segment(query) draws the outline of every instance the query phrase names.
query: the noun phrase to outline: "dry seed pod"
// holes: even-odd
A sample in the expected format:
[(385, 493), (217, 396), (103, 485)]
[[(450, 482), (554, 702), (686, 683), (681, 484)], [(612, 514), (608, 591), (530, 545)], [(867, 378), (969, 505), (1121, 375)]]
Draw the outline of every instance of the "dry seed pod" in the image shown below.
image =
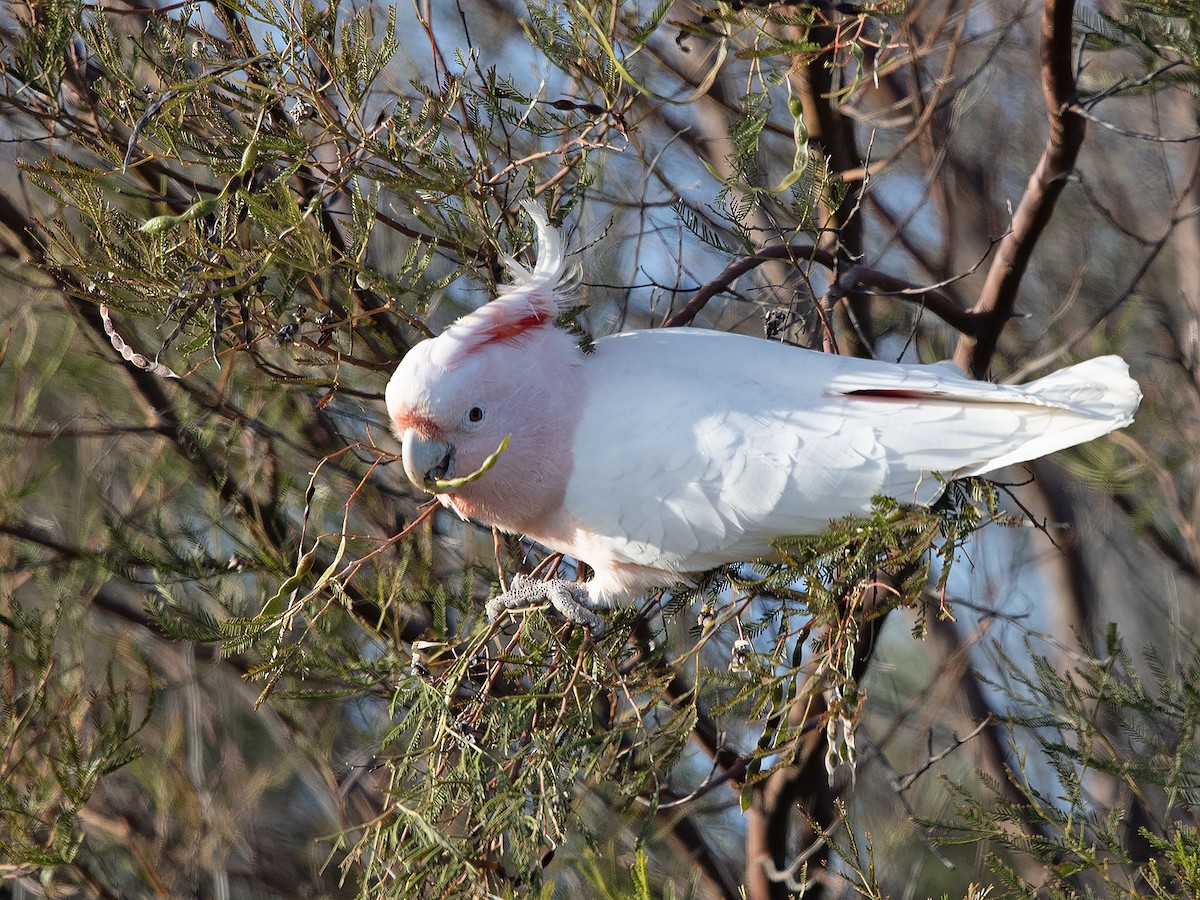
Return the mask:
[(170, 378), (180, 377), (168, 367), (133, 350), (127, 343), (116, 331), (111, 320), (107, 304), (101, 303), (99, 309), (105, 332), (114, 347), (126, 361), (137, 367), (157, 376)]

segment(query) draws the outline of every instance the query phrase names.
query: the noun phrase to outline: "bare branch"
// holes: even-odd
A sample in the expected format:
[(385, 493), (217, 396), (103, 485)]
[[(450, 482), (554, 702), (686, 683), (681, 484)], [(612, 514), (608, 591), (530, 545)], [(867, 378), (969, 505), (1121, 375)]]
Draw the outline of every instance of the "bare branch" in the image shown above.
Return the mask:
[(986, 373), (1004, 327), (1012, 316), (1022, 279), (1042, 234), (1072, 171), (1085, 135), (1085, 120), (1072, 106), (1075, 90), (1072, 50), (1074, 2), (1070, 0), (1046, 0), (1042, 14), (1041, 75), (1049, 128), (1046, 144), (1013, 217), (1011, 232), (1001, 242), (973, 312), (983, 318), (982, 326), (977, 334), (961, 336), (953, 359), (965, 370), (980, 378)]
[(1097, 116), (1092, 113), (1083, 104), (1073, 103), (1069, 108), (1090, 121), (1117, 134), (1135, 139), (1161, 143), (1189, 143), (1200, 139), (1200, 132), (1182, 136), (1167, 136), (1157, 135), (1125, 129)]
[[(853, 289), (870, 289), (880, 295), (890, 295), (925, 307), (964, 334), (973, 334), (980, 320), (976, 313), (963, 310), (954, 298), (939, 289), (943, 285), (925, 286), (916, 285), (866, 266), (853, 265), (842, 273), (830, 289), (831, 294), (837, 291), (837, 300)], [(703, 286), (677, 311), (664, 323), (664, 327), (679, 327), (689, 324), (711, 299), (731, 286), (735, 280), (768, 260), (787, 259), (798, 265), (805, 262), (817, 264), (832, 270), (838, 262), (832, 253), (810, 244), (767, 246), (752, 256), (736, 260)]]

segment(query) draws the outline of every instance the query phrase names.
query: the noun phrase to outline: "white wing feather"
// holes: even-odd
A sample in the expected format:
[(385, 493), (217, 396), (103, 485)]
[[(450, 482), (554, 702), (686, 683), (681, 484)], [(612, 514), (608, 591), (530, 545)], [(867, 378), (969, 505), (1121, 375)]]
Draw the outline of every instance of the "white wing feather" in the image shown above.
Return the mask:
[[(563, 509), (581, 527), (566, 551), (594, 563), (600, 580), (613, 564), (679, 573), (699, 572), (724, 563), (766, 556), (774, 538), (822, 531), (832, 519), (869, 510), (872, 496), (885, 493), (904, 502), (928, 504), (942, 492), (942, 479), (980, 474), (1092, 439), (1129, 423), (1141, 394), (1117, 357), (1094, 359), (1018, 388), (971, 381), (948, 365), (901, 366), (822, 354), (734, 334), (681, 329), (631, 332), (600, 340), (585, 365), (588, 394), (574, 443), (574, 467)], [(603, 594), (620, 588), (615, 583), (596, 585)]]

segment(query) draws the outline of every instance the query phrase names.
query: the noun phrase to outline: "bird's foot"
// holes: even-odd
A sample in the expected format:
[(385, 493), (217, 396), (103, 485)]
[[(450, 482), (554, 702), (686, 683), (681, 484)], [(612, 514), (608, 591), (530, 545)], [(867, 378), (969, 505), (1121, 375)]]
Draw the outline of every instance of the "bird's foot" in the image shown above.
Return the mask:
[(507, 610), (536, 606), (548, 602), (568, 621), (588, 628), (594, 637), (600, 637), (607, 629), (606, 623), (595, 613), (596, 605), (583, 585), (559, 579), (544, 581), (518, 575), (513, 577), (509, 590), (487, 602), (486, 611), (489, 621), (494, 621)]

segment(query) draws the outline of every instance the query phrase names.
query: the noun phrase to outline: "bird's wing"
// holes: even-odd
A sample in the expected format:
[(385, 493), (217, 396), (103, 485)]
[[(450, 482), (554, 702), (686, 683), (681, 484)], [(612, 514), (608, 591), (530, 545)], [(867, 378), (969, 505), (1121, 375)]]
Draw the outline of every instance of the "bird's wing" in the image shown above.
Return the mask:
[(928, 504), (940, 494), (945, 480), (1039, 456), (1120, 427), (1114, 405), (1092, 380), (1124, 365), (1118, 361), (1077, 377), (1013, 388), (971, 381), (947, 366), (898, 366), (816, 353), (743, 336), (693, 330), (631, 332), (600, 341), (586, 364), (589, 397), (574, 442), (574, 468), (564, 507), (581, 532), (572, 551), (590, 563), (598, 555), (672, 572), (693, 572), (766, 554), (774, 538), (822, 531), (832, 519), (869, 510), (873, 496), (884, 493), (904, 502)]

